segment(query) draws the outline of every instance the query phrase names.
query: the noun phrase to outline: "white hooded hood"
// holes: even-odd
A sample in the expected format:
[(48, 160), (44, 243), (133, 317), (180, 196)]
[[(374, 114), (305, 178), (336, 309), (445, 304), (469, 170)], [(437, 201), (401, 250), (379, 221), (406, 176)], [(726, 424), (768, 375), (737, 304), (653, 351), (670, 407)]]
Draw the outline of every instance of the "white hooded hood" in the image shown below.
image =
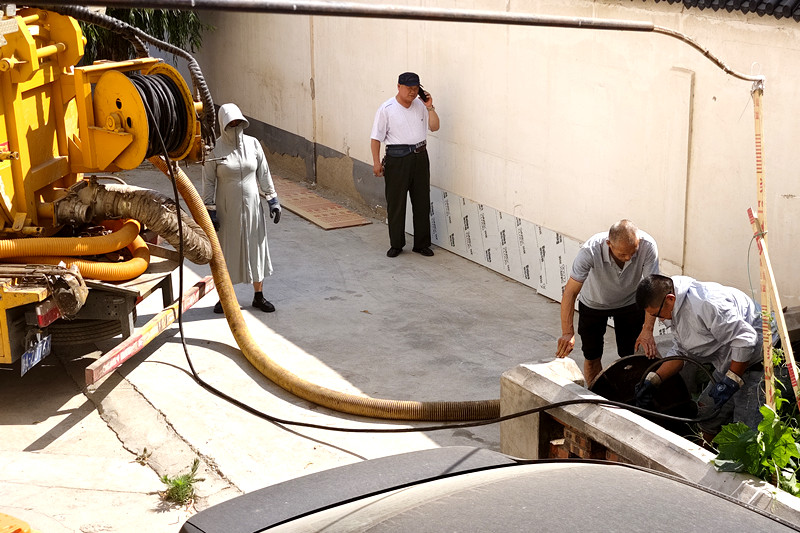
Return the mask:
[[(217, 113), (219, 119), (220, 135), (217, 141), (217, 145), (214, 149), (214, 157), (227, 157), (238, 150), (245, 159), (253, 155), (244, 141), (244, 131), (250, 124), (236, 104), (222, 104)], [(227, 125), (236, 120), (243, 121), (237, 126), (232, 128)]]
[(228, 103), (221, 106), (218, 111), (218, 118), (222, 131), (224, 132), (228, 124), (234, 120), (242, 120), (244, 123), (243, 128), (247, 128), (249, 126), (249, 122), (244, 116), (236, 104), (232, 103)]
[[(249, 122), (244, 116), (236, 104), (232, 103), (222, 104), (218, 111), (218, 120), (221, 132), (220, 139), (227, 145), (233, 149), (241, 145), (241, 138), (245, 129), (249, 126)], [(240, 120), (243, 122), (232, 129), (227, 126), (234, 120)]]

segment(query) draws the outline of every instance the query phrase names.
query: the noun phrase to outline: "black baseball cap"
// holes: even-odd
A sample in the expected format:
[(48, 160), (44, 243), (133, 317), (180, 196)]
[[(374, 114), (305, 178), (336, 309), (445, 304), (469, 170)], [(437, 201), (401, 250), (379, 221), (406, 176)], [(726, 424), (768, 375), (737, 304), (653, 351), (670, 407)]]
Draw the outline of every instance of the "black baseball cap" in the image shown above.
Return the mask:
[(411, 87), (416, 86), (421, 86), (420, 80), (419, 76), (415, 73), (411, 72), (406, 72), (399, 75), (398, 80), (398, 84)]

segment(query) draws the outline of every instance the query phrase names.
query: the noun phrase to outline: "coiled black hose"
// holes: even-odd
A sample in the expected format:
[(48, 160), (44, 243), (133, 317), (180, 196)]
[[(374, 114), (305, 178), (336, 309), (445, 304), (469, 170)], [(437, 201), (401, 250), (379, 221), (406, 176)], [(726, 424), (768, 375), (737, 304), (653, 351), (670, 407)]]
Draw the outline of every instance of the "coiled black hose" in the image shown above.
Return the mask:
[[(180, 90), (174, 81), (164, 74), (146, 75), (133, 73), (129, 77), (141, 96), (147, 103), (146, 107), (149, 127), (150, 132), (159, 131), (163, 135), (166, 148), (170, 154), (179, 148), (185, 135), (189, 120)], [(150, 134), (148, 142), (147, 158), (160, 153), (162, 149), (158, 142), (157, 136)]]
[[(92, 11), (85, 7), (77, 6), (43, 6), (43, 8), (91, 24), (100, 26), (119, 34), (129, 40), (133, 38), (151, 44), (161, 50), (182, 58), (186, 60), (194, 89), (200, 98), (203, 108), (200, 117), (202, 138), (207, 146), (213, 147), (216, 139), (215, 128), (215, 110), (212, 97), (199, 65), (193, 56), (189, 52), (151, 36), (139, 29), (112, 17)], [(138, 54), (142, 53), (138, 46), (134, 44)], [(145, 57), (149, 55), (145, 49), (144, 54), (138, 57)]]

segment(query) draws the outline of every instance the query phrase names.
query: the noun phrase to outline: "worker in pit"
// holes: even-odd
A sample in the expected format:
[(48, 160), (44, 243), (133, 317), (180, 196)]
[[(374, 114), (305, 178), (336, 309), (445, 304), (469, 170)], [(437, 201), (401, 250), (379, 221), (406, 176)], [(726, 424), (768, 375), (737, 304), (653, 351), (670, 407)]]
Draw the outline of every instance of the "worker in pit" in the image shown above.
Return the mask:
[[(203, 200), (216, 229), (232, 283), (252, 283), (255, 291), (252, 306), (265, 312), (275, 312), (275, 306), (263, 296), (263, 280), (273, 272), (268, 246), (266, 217), (261, 198), (267, 200), (270, 218), (277, 224), (281, 217), (281, 208), (262, 146), (257, 139), (242, 133), (250, 124), (235, 104), (229, 103), (221, 106), (218, 113), (221, 135), (203, 167)], [(220, 314), (224, 313), (221, 302), (217, 302), (213, 312)]]
[[(716, 408), (721, 410), (716, 417), (698, 424), (705, 439), (710, 442), (723, 425), (733, 422), (742, 422), (755, 429), (761, 419), (759, 410), (764, 398), (759, 399), (759, 385), (763, 372), (762, 320), (760, 307), (740, 290), (711, 282), (700, 282), (690, 277), (651, 275), (643, 279), (637, 289), (636, 304), (651, 317), (668, 321), (674, 332), (674, 344), (666, 356), (687, 356), (701, 363), (712, 363), (714, 381), (707, 386), (698, 399), (698, 418), (710, 416)], [(674, 360), (665, 362), (654, 372), (650, 372), (636, 390), (635, 404), (646, 408), (652, 407), (655, 390), (662, 382), (680, 371), (685, 361)]]
[(579, 307), (578, 333), (581, 337), (586, 385), (590, 386), (602, 369), (601, 360), (608, 317), (613, 317), (617, 348), (620, 357), (631, 355), (641, 347), (647, 356), (655, 356), (657, 350), (653, 334), (655, 319), (636, 307), (635, 299), (637, 286), (643, 277), (658, 272), (658, 252), (655, 240), (629, 220), (623, 219), (612, 225), (608, 231), (594, 235), (583, 244), (573, 264), (561, 301), (561, 315), (562, 335), (558, 339), (556, 357), (562, 358), (571, 354), (575, 343), (574, 316), (576, 299)]

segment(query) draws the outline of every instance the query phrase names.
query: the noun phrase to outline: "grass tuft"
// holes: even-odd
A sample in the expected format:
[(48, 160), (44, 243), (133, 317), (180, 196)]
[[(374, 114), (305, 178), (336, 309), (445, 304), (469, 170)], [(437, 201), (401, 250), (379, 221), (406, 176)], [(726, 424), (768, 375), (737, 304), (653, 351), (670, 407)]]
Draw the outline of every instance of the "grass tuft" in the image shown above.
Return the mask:
[(185, 504), (191, 501), (195, 494), (195, 484), (205, 480), (196, 476), (200, 463), (198, 458), (195, 458), (189, 473), (172, 478), (167, 475), (162, 476), (161, 481), (168, 487), (163, 493), (163, 498), (167, 501), (181, 504)]

